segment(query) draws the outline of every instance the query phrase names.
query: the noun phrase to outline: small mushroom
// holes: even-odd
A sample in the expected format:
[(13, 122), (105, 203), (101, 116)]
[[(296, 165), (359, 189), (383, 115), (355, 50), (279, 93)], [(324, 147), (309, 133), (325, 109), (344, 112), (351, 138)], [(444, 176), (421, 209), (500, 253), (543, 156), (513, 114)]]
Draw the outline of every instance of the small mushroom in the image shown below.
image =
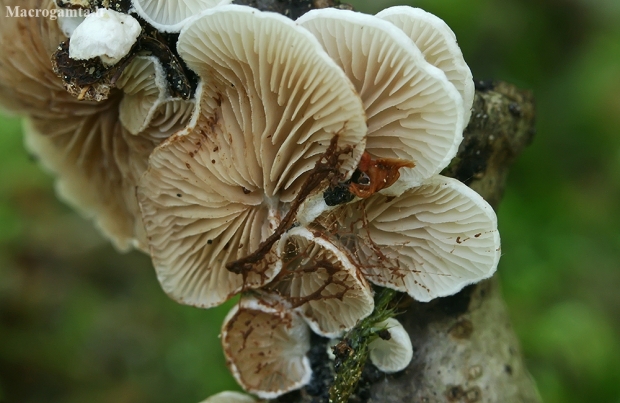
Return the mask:
[(426, 60), (443, 71), (448, 79), (456, 88), (463, 98), (464, 116), (463, 122), (465, 126), (469, 123), (474, 96), (474, 83), (471, 71), (465, 62), (454, 33), (446, 23), (436, 16), (421, 9), (405, 6), (394, 6), (377, 13), (376, 17), (386, 20), (394, 24), (413, 40), (416, 45), (422, 52)]
[(279, 238), (293, 223), (298, 206), (304, 196), (321, 187), (329, 175), (347, 177), (354, 169), (364, 148), (365, 119), (361, 101), (343, 72), (325, 53), (312, 35), (285, 17), (271, 13), (264, 13), (248, 7), (228, 5), (207, 10), (183, 29), (178, 40), (179, 54), (202, 79), (203, 92), (200, 101), (200, 115), (194, 128), (171, 137), (155, 150), (149, 159), (149, 169), (141, 179), (138, 192), (144, 222), (150, 241), (150, 250), (162, 287), (173, 299), (186, 304), (205, 307), (218, 305), (242, 290), (261, 287), (271, 281), (279, 270), (273, 247)]
[(382, 190), (384, 194), (398, 195), (407, 187), (420, 184), (446, 167), (455, 154), (462, 139), (463, 120), (463, 101), (459, 93), (443, 72), (426, 61), (423, 55), (407, 35), (392, 24), (379, 18), (350, 11), (334, 9), (311, 10), (296, 21), (314, 34), (330, 56), (341, 66), (361, 96), (368, 119), (368, 128), (366, 150), (373, 159), (394, 159), (408, 161), (410, 167), (400, 168), (400, 180), (393, 185)]
[(180, 32), (183, 26), (190, 18), (199, 14), (204, 10), (210, 8), (231, 3), (233, 0), (132, 0), (132, 2), (135, 12), (147, 22), (161, 32)]
[(70, 58), (78, 60), (85, 60), (99, 57), (104, 64), (109, 66), (115, 64), (128, 54), (136, 41), (142, 29), (138, 21), (130, 15), (104, 8), (99, 8), (96, 12), (88, 14), (82, 23), (73, 30), (69, 49)]
[(116, 84), (118, 88), (123, 90), (124, 94), (119, 106), (119, 118), (124, 127), (132, 134), (136, 135), (144, 132), (151, 126), (157, 130), (152, 134), (156, 138), (163, 139), (182, 128), (189, 121), (195, 106), (195, 101), (170, 97), (164, 71), (158, 59), (152, 56), (136, 56), (123, 72)]
[(257, 401), (250, 396), (237, 392), (228, 391), (224, 391), (216, 394), (199, 403), (253, 403)]
[(392, 373), (404, 370), (410, 364), (413, 354), (413, 350), (410, 338), (408, 334), (399, 321), (393, 318), (390, 318), (375, 325), (375, 328), (389, 332), (389, 338), (379, 336), (369, 344), (369, 357), (372, 363), (380, 370), (387, 373)]
[(304, 321), (282, 302), (262, 300), (251, 297), (242, 297), (239, 303), (233, 308), (224, 321), (221, 334), (221, 339), (228, 366), (238, 383), (248, 392), (265, 399), (269, 399), (302, 387), (310, 381), (312, 373), (306, 354), (310, 347), (310, 333)]
[(352, 328), (362, 319), (371, 314), (374, 308), (373, 292), (359, 270), (351, 261), (345, 249), (338, 246), (339, 242), (333, 243), (317, 231), (312, 232), (304, 227), (297, 227), (287, 232), (282, 238), (278, 246), (278, 253), (283, 262), (283, 268), (280, 276), (281, 280), (276, 284), (276, 288), (293, 306), (297, 307), (314, 332), (325, 337), (335, 337)]
[(467, 285), (488, 278), (495, 272), (501, 253), (496, 216), (491, 206), (474, 191), (457, 180), (436, 175), (421, 186), (409, 188), (399, 198), (376, 194), (367, 199), (338, 207), (319, 219), (329, 231), (339, 233), (341, 239), (356, 259), (367, 279), (375, 284), (405, 292), (418, 301), (426, 302), (438, 297), (454, 294)]

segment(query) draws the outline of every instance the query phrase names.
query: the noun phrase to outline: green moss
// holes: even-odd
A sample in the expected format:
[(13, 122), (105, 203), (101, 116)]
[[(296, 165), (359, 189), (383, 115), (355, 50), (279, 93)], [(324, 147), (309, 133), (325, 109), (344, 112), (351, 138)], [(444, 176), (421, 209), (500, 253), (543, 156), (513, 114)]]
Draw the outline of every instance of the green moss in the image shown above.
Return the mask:
[(377, 324), (395, 316), (396, 312), (394, 303), (401, 296), (397, 291), (381, 288), (375, 293), (375, 308), (372, 314), (363, 320), (345, 335), (340, 343), (333, 348), (336, 358), (334, 366), (336, 375), (329, 393), (329, 403), (346, 403), (356, 390), (368, 357), (368, 347), (371, 342), (376, 339), (378, 331), (383, 330), (377, 328)]

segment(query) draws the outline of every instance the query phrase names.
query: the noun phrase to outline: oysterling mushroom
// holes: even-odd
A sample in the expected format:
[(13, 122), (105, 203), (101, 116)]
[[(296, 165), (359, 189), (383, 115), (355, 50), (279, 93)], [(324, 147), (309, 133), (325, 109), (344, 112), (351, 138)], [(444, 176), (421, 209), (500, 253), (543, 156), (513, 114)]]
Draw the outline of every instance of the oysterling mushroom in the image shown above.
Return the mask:
[(413, 354), (413, 350), (410, 338), (408, 334), (399, 321), (394, 318), (390, 318), (375, 325), (378, 330), (376, 338), (368, 345), (369, 351), (369, 357), (372, 363), (380, 370), (387, 373), (392, 373), (400, 371), (406, 368), (411, 361)]
[(399, 197), (376, 194), (368, 198), (340, 206), (318, 218), (327, 233), (339, 234), (341, 241), (355, 258), (367, 280), (379, 285), (407, 293), (416, 300), (426, 302), (438, 297), (454, 294), (467, 285), (489, 277), (495, 272), (501, 253), (496, 216), (492, 208), (481, 196), (457, 180), (437, 175), (429, 179), (423, 185), (409, 188)]
[(293, 307), (298, 309), (315, 333), (325, 337), (336, 337), (355, 326), (359, 321), (372, 313), (374, 306), (373, 293), (358, 267), (354, 265), (345, 248), (336, 241), (328, 239), (318, 231), (316, 234), (304, 227), (297, 227), (287, 232), (282, 238), (278, 246), (278, 254), (282, 262), (283, 268), (275, 284), (269, 286), (286, 298)]
[(361, 100), (341, 69), (333, 62), (310, 33), (285, 17), (271, 13), (264, 13), (248, 7), (228, 5), (207, 10), (183, 29), (178, 40), (178, 53), (201, 78), (203, 89), (199, 102), (200, 114), (194, 127), (171, 137), (155, 150), (150, 158), (148, 170), (139, 183), (138, 195), (154, 264), (162, 287), (171, 297), (182, 303), (204, 307), (216, 306), (242, 290), (261, 287), (271, 281), (280, 269), (273, 248), (278, 239), (294, 222), (296, 212), (302, 200), (330, 180), (344, 180), (353, 172), (364, 148), (366, 128)]
[(454, 156), (462, 139), (464, 116), (463, 100), (454, 85), (450, 83), (442, 71), (428, 63), (410, 38), (394, 25), (379, 18), (350, 11), (334, 9), (311, 10), (296, 21), (316, 36), (327, 52), (346, 73), (362, 99), (368, 120), (367, 142), (365, 151), (374, 159), (393, 159), (407, 161), (410, 165), (403, 165), (399, 170), (400, 179), (392, 185), (381, 190), (384, 194), (398, 195), (408, 186), (420, 184), (427, 178), (440, 172)]
[(273, 398), (306, 385), (311, 379), (312, 371), (306, 354), (310, 348), (310, 334), (308, 326), (293, 310), (282, 301), (242, 297), (239, 303), (233, 308), (224, 321), (221, 334), (221, 340), (228, 367), (239, 384), (248, 392), (266, 399)]
[(132, 134), (136, 135), (140, 134), (149, 136), (156, 139), (162, 140), (179, 130), (189, 122), (195, 107), (195, 101), (172, 97), (169, 92), (165, 73), (159, 60), (152, 56), (136, 56), (118, 79), (116, 86), (124, 91), (124, 95), (119, 106), (119, 118), (124, 127)]
[(463, 99), (464, 115), (463, 125), (468, 125), (474, 96), (474, 86), (472, 73), (465, 61), (457, 42), (455, 34), (445, 22), (438, 17), (419, 8), (404, 6), (396, 6), (385, 9), (375, 16), (390, 22), (402, 30), (406, 35), (410, 37), (423, 54), (426, 60), (443, 71), (448, 79), (460, 93)]
[[(119, 119), (119, 115), (129, 111), (123, 111), (123, 91), (113, 88), (109, 98), (101, 102), (79, 101), (65, 90), (63, 83), (52, 70), (50, 58), (61, 42), (66, 40), (56, 21), (45, 18), (10, 18), (0, 13), (0, 104), (10, 111), (26, 116), (24, 133), (26, 145), (42, 164), (57, 177), (55, 185), (59, 197), (70, 204), (83, 215), (94, 220), (95, 224), (118, 249), (123, 251), (144, 243), (143, 232), (135, 192), (136, 182), (146, 168), (148, 155), (163, 138), (187, 123), (189, 115), (184, 107), (165, 104), (152, 114), (151, 124), (144, 131), (134, 135), (128, 132)], [(27, 8), (54, 7), (53, 1), (19, 0), (7, 0), (2, 4)], [(127, 89), (136, 83), (130, 69), (120, 78)], [(148, 75), (138, 79), (148, 88), (156, 78)]]

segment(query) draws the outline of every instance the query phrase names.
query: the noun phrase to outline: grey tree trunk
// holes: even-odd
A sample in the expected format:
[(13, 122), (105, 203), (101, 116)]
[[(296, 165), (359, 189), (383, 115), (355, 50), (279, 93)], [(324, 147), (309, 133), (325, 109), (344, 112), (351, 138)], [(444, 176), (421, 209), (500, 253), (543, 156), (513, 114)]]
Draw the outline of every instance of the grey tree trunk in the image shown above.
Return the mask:
[[(360, 383), (360, 392), (350, 401), (380, 403), (471, 403), (475, 402), (498, 403), (540, 403), (541, 399), (523, 361), (518, 340), (512, 328), (506, 308), (501, 296), (499, 281), (495, 278), (467, 287), (456, 295), (424, 303), (408, 300), (405, 313), (398, 317), (409, 333), (414, 349), (414, 357), (407, 369), (394, 375), (366, 374)], [(473, 112), (457, 156), (443, 174), (460, 180), (478, 192), (496, 209), (501, 199), (510, 165), (531, 141), (535, 132), (534, 126), (535, 114), (533, 96), (527, 91), (522, 91), (507, 83), (478, 82)], [(249, 5), (264, 10), (278, 12), (295, 19), (310, 9), (334, 6), (333, 0), (238, 0), (234, 3)], [(316, 394), (317, 382), (307, 388), (279, 398), (278, 402), (297, 403), (314, 403), (324, 401)], [(329, 387), (324, 373), (330, 366), (315, 359), (317, 376), (321, 376), (324, 387)], [(316, 350), (323, 361), (327, 360), (323, 339), (316, 338)]]

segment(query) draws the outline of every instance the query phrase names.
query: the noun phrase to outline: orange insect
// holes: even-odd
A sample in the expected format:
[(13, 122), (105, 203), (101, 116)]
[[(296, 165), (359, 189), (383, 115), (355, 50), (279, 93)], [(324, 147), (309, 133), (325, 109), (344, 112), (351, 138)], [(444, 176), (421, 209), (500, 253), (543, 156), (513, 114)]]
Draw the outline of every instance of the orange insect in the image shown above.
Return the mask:
[(399, 169), (405, 167), (412, 168), (416, 165), (410, 161), (391, 158), (379, 158), (373, 161), (370, 154), (364, 152), (358, 165), (357, 169), (353, 175), (349, 187), (349, 191), (358, 197), (362, 198), (366, 198), (379, 191), (390, 186), (396, 182), (400, 176)]

